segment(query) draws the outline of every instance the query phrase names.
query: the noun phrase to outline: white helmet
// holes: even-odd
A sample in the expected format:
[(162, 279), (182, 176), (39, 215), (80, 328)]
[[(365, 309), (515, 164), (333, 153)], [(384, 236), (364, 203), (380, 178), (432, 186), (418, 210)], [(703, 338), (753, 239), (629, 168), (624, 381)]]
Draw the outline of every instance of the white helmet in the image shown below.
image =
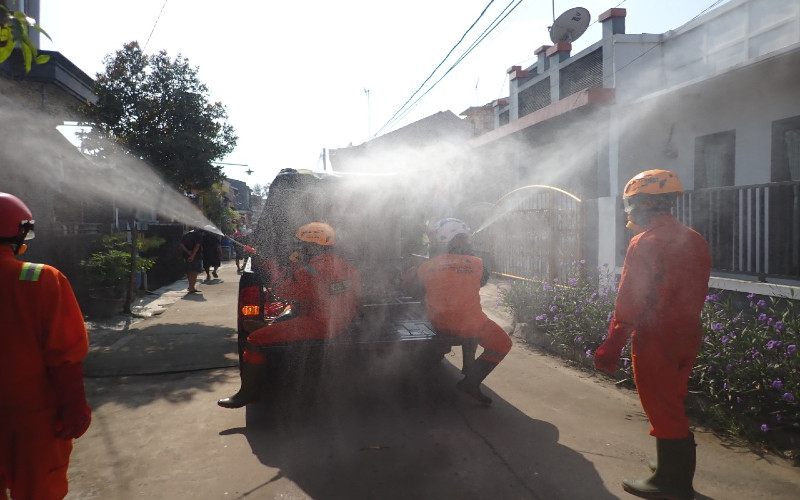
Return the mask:
[(446, 218), (435, 223), (430, 226), (428, 232), (428, 236), (432, 250), (442, 251), (446, 250), (450, 242), (458, 235), (465, 235), (469, 244), (471, 237), (471, 230), (463, 221), (453, 218)]

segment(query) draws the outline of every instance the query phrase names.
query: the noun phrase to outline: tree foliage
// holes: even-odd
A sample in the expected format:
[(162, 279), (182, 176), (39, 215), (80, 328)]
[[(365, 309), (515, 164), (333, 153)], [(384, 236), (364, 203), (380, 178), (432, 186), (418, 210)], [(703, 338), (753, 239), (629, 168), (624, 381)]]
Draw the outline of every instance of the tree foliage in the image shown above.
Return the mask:
[(43, 64), (49, 61), (50, 55), (39, 54), (37, 48), (29, 37), (29, 29), (33, 29), (50, 38), (47, 33), (22, 11), (11, 11), (4, 2), (0, 2), (0, 64), (10, 57), (15, 47), (20, 48), (26, 73), (30, 72), (33, 63)]
[(105, 71), (96, 75), (94, 91), (98, 101), (83, 106), (83, 111), (91, 131), (84, 135), (84, 147), (102, 158), (107, 147), (108, 138), (120, 144), (133, 155), (146, 161), (177, 189), (184, 191), (202, 191), (210, 188), (223, 178), (221, 168), (211, 163), (226, 156), (235, 147), (237, 139), (232, 126), (226, 123), (227, 113), (221, 102), (209, 102), (209, 89), (198, 80), (198, 68), (190, 66), (189, 61), (180, 54), (172, 60), (164, 50), (152, 55), (145, 55), (137, 42), (129, 42), (121, 49), (104, 59)]

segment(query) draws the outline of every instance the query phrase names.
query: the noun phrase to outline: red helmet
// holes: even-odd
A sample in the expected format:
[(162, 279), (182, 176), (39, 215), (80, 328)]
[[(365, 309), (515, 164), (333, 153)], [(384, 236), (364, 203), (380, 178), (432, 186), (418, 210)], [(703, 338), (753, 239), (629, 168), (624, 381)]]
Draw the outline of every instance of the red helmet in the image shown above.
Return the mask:
[(18, 198), (11, 194), (0, 192), (0, 238), (7, 239), (14, 239), (24, 235), (24, 239), (33, 239), (33, 227), (34, 223), (33, 216), (29, 208)]

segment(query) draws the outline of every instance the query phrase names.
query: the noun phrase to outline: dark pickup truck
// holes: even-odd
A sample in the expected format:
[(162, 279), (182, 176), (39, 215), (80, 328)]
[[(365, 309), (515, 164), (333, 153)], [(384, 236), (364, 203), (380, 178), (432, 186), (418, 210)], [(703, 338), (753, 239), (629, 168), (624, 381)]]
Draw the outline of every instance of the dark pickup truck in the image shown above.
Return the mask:
[(313, 221), (328, 223), (335, 229), (337, 241), (334, 252), (350, 262), (359, 270), (362, 288), (362, 307), (346, 332), (329, 340), (288, 342), (263, 348), (269, 367), (281, 367), (287, 359), (333, 350), (359, 350), (364, 352), (402, 349), (423, 363), (434, 363), (441, 360), (455, 342), (452, 338), (436, 333), (427, 319), (424, 306), (418, 294), (413, 297), (401, 288), (400, 278), (403, 271), (425, 259), (418, 255), (424, 252), (425, 221), (422, 212), (414, 208), (419, 191), (404, 188), (402, 179), (389, 175), (365, 175), (326, 173), (283, 169), (271, 184), (262, 213), (253, 232), (248, 236), (247, 244), (254, 248), (240, 279), (237, 317), (240, 361), (248, 334), (272, 321), (279, 321), (290, 314), (291, 305), (273, 294), (264, 264), (267, 259), (276, 259), (286, 266), (297, 228)]

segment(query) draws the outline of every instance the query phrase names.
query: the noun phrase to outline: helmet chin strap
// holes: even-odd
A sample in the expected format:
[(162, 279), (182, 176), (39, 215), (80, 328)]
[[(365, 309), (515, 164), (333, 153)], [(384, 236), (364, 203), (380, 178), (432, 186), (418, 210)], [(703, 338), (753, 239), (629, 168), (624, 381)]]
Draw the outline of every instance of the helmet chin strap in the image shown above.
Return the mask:
[(636, 224), (632, 219), (632, 216), (628, 214), (627, 219), (626, 228), (631, 230), (637, 233), (643, 232), (646, 228), (647, 227)]

